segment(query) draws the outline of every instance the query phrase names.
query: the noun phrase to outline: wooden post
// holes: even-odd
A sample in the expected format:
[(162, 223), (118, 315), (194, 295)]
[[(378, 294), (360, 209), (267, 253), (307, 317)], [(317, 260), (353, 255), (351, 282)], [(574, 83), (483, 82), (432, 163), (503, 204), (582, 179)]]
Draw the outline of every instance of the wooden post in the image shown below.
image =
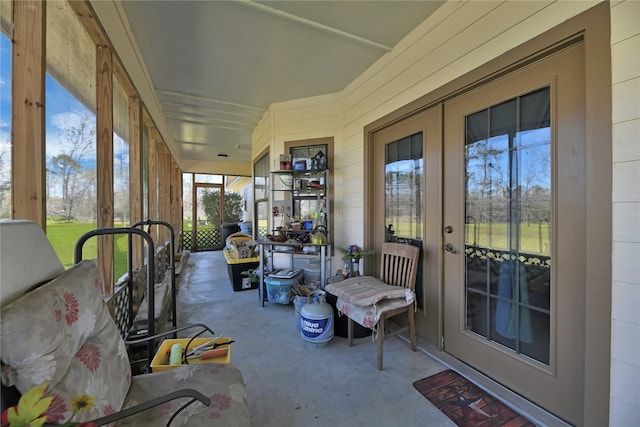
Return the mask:
[(13, 1), (14, 15), (14, 27), (12, 43), (12, 138), (12, 218), (33, 220), (46, 230), (46, 212), (45, 121), (45, 50), (46, 4), (40, 0)]
[[(142, 174), (143, 169), (142, 143), (143, 145), (141, 124), (142, 116), (142, 109), (140, 99), (133, 96), (129, 98), (129, 186), (130, 208), (130, 224), (134, 224), (143, 220), (143, 197)], [(144, 254), (144, 243), (141, 238), (133, 238), (132, 259), (133, 268), (138, 268), (143, 266)]]
[[(148, 149), (149, 153), (148, 160), (148, 186), (149, 196), (148, 219), (154, 220), (158, 220), (158, 195), (157, 191), (158, 161), (158, 144), (159, 136), (155, 127), (149, 127), (149, 145)], [(151, 235), (156, 246), (158, 245), (157, 227), (153, 227)]]
[[(98, 211), (97, 224), (98, 228), (112, 228), (114, 223), (113, 217), (114, 213), (113, 140), (113, 77), (112, 56), (109, 48), (102, 46), (97, 46), (96, 88), (97, 92), (97, 183)], [(103, 295), (112, 295), (114, 290), (114, 254), (113, 235), (98, 236), (98, 253), (99, 267), (103, 285)]]
[[(157, 144), (157, 163), (158, 167), (157, 180), (157, 190), (158, 214), (155, 220), (166, 221), (165, 210), (165, 203), (167, 198), (167, 194), (165, 194), (166, 184), (166, 172), (165, 165), (166, 151), (164, 143), (160, 138)], [(158, 245), (161, 245), (165, 243), (167, 235), (165, 227), (159, 226), (157, 231), (158, 239)]]

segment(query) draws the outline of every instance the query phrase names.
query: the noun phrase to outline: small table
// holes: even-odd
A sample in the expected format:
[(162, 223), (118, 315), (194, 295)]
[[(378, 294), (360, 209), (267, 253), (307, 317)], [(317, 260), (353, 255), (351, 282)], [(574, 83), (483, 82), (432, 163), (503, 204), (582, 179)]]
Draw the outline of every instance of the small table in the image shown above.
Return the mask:
[[(334, 311), (334, 335), (344, 338), (348, 338), (348, 317), (339, 312), (336, 306), (337, 301), (337, 297), (328, 292), (325, 295), (326, 302), (331, 305)], [(354, 327), (353, 334), (354, 338), (360, 338), (372, 335), (372, 330), (364, 327), (358, 323), (354, 321)], [(327, 283), (337, 283), (345, 279), (341, 275), (331, 276), (327, 281)]]

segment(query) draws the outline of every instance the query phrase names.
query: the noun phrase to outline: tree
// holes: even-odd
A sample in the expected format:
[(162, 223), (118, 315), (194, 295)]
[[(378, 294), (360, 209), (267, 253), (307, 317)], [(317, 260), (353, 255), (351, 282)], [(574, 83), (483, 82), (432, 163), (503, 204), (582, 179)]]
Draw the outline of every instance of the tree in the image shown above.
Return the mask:
[(61, 153), (53, 157), (49, 163), (49, 172), (60, 180), (62, 195), (62, 213), (67, 221), (74, 219), (74, 210), (83, 198), (86, 192), (94, 187), (95, 173), (91, 173), (86, 160), (87, 155), (94, 151), (95, 133), (95, 127), (89, 127), (89, 118), (85, 117), (77, 124), (69, 124), (63, 128), (62, 140), (63, 140)]
[(11, 218), (11, 166), (10, 162), (11, 162), (10, 142), (4, 143), (0, 141), (0, 219), (7, 219)]
[(204, 189), (200, 202), (209, 222), (215, 224), (220, 224), (223, 222), (238, 222), (242, 221), (242, 210), (243, 200), (241, 194), (234, 192), (225, 193), (224, 197), (225, 205), (224, 218), (220, 218), (220, 190), (214, 189), (216, 190)]

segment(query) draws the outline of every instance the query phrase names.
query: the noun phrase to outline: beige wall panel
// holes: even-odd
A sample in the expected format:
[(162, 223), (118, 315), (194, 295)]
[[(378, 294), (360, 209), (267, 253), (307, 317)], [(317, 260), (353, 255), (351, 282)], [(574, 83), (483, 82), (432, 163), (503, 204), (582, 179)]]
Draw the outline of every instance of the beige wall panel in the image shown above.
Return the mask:
[(633, 324), (640, 326), (640, 287), (634, 284), (622, 282), (614, 282), (615, 286), (612, 301), (613, 305), (616, 309), (613, 319)]
[[(339, 108), (340, 98), (338, 94), (326, 95), (283, 103), (275, 104), (273, 110), (275, 114), (276, 122), (279, 127), (282, 123), (282, 120), (291, 121), (319, 118), (326, 116), (330, 116), (339, 115)], [(283, 113), (283, 117), (279, 116)]]
[(637, 353), (633, 352), (638, 345), (627, 338), (633, 336), (637, 333), (638, 327), (639, 325), (615, 320), (611, 323), (613, 324), (612, 333), (612, 357), (616, 360), (626, 363), (632, 366), (637, 366)]
[(263, 141), (265, 138), (269, 141), (271, 133), (273, 110), (273, 106), (264, 114), (254, 129), (252, 133), (252, 141), (254, 144), (259, 141)]
[[(336, 123), (340, 120), (337, 115), (323, 117), (311, 118), (303, 120), (291, 121), (287, 121), (278, 125), (274, 136), (277, 140), (281, 138), (288, 140), (296, 140), (300, 139), (313, 138), (313, 136), (309, 136), (307, 135), (332, 136), (337, 132), (337, 128)], [(331, 132), (331, 135), (327, 135), (326, 132)], [(296, 136), (304, 136), (304, 138), (300, 138)]]
[(613, 125), (613, 162), (635, 160), (640, 160), (640, 143), (639, 139), (640, 131), (640, 119), (636, 119), (630, 121), (619, 123)]
[(617, 414), (633, 414), (634, 410), (633, 405), (624, 402), (640, 402), (640, 388), (636, 385), (640, 384), (640, 368), (614, 359), (611, 366), (612, 390), (612, 394), (611, 411), (613, 415), (611, 419), (610, 426), (614, 427), (619, 426), (623, 427), (630, 426), (637, 424), (638, 417), (629, 417), (624, 419)]
[(614, 203), (623, 202), (636, 202), (640, 201), (640, 161), (633, 161), (629, 162), (625, 162), (615, 163), (613, 166), (613, 199)]
[(611, 12), (611, 22), (616, 24), (611, 26), (611, 42), (614, 44), (638, 35), (638, 21), (640, 18), (640, 3), (636, 0), (627, 0), (619, 3), (612, 3)]
[(637, 356), (640, 352), (640, 259), (640, 155), (640, 76), (638, 53), (640, 34), (640, 1), (628, 1), (611, 3), (612, 78), (613, 84), (613, 238), (613, 279), (612, 326), (610, 426), (630, 426), (640, 418), (640, 360)]
[[(355, 91), (345, 98), (344, 124), (348, 135), (352, 124), (360, 128), (362, 122), (368, 123), (439, 87), (553, 27), (596, 3), (580, 2), (562, 2), (549, 5), (543, 2), (507, 2), (496, 8), (495, 4), (486, 2), (470, 2), (462, 6), (441, 25), (435, 28), (426, 39), (416, 40), (413, 47), (399, 55), (392, 65), (386, 67), (377, 74), (377, 79), (371, 79), (361, 87), (362, 93)], [(364, 102), (358, 102), (364, 94)]]
[(613, 122), (616, 123), (640, 118), (640, 97), (637, 96), (640, 92), (640, 76), (636, 77), (636, 78), (622, 82), (613, 86)]
[(612, 82), (615, 84), (637, 77), (640, 67), (640, 35), (636, 35), (636, 36), (622, 41), (612, 46)]
[[(621, 242), (631, 242), (640, 244), (640, 201), (634, 201), (636, 202), (618, 203), (613, 203), (613, 240)], [(640, 317), (640, 310), (638, 314)]]
[(338, 130), (340, 122), (339, 108), (340, 108), (339, 100), (336, 96), (331, 99), (323, 96), (317, 98), (318, 102), (314, 103), (308, 99), (301, 102), (291, 102), (284, 104), (279, 104), (274, 110), (275, 123), (273, 135), (277, 140), (282, 135), (288, 140), (301, 139), (293, 137), (294, 134), (309, 134), (313, 133), (326, 134), (320, 136), (334, 136)]

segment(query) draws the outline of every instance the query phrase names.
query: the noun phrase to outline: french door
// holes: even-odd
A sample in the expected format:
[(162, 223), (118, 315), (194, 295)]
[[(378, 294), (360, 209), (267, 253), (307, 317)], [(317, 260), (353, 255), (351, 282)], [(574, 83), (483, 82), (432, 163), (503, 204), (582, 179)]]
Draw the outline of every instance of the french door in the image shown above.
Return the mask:
[(418, 285), (417, 334), (460, 360), (571, 423), (579, 421), (583, 410), (584, 354), (578, 350), (584, 348), (585, 321), (584, 256), (585, 193), (584, 164), (585, 85), (582, 44), (577, 44), (373, 133), (372, 168), (372, 240), (377, 248), (384, 239), (407, 236), (422, 243), (423, 276)]
[(579, 420), (582, 413), (584, 354), (576, 349), (584, 349), (584, 282), (585, 213), (584, 142), (585, 103), (582, 46), (576, 45), (444, 104), (443, 244), (444, 260), (444, 350), (550, 411), (570, 421)]
[[(435, 107), (374, 133), (372, 156), (373, 180), (372, 202), (374, 206), (372, 220), (373, 225), (372, 240), (373, 246), (379, 249), (384, 241), (397, 241), (421, 247), (421, 254), (416, 286), (417, 311), (415, 321), (417, 335), (435, 342), (440, 335), (441, 323), (439, 312), (441, 265), (441, 201), (442, 166), (441, 130), (442, 124), (441, 107)], [(378, 266), (369, 272), (377, 272)]]

